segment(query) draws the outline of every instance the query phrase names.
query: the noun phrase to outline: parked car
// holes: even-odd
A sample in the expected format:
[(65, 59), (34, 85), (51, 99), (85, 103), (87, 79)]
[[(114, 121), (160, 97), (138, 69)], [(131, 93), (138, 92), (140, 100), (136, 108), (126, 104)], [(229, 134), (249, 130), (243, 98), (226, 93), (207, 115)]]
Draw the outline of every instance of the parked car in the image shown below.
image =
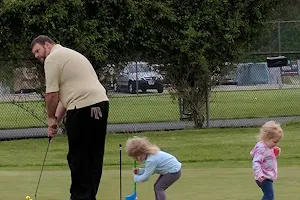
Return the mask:
[[(130, 93), (136, 93), (137, 90), (142, 90), (140, 91), (145, 92), (149, 89), (155, 89), (159, 92), (157, 93), (162, 93), (163, 91), (163, 76), (156, 71), (150, 66), (145, 62), (129, 62), (124, 68), (116, 79), (114, 85), (114, 91), (119, 92), (123, 90), (124, 90)], [(137, 82), (135, 81), (138, 80)]]
[(236, 70), (233, 70), (224, 75), (220, 77), (218, 77), (216, 84), (217, 85), (237, 85), (238, 83), (237, 79)]

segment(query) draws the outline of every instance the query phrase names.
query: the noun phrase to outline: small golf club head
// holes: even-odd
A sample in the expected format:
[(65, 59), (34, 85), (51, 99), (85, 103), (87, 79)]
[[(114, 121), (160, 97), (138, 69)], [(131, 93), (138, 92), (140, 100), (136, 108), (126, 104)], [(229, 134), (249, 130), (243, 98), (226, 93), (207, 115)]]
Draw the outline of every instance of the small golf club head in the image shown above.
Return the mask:
[(135, 200), (136, 198), (136, 192), (134, 192), (134, 193), (125, 197), (125, 200)]

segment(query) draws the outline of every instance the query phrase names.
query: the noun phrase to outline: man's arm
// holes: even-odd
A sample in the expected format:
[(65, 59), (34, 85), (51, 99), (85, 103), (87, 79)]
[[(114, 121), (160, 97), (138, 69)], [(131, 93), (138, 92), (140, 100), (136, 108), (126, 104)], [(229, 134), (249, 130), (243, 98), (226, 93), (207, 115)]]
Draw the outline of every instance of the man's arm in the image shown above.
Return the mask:
[(57, 120), (57, 123), (60, 124), (60, 123), (64, 117), (65, 116), (66, 110), (63, 106), (61, 102), (59, 102), (56, 110), (55, 116)]
[(45, 96), (46, 105), (48, 118), (48, 136), (50, 137), (54, 137), (57, 133), (58, 129), (58, 125), (57, 120), (55, 116), (56, 111), (59, 101), (59, 99), (58, 92), (49, 92), (51, 93), (46, 93)]
[(57, 120), (55, 116), (56, 110), (58, 106), (59, 100), (59, 79), (61, 72), (61, 67), (57, 62), (49, 61), (49, 59), (46, 59), (44, 66), (45, 74), (46, 91), (45, 98), (47, 111), (48, 119), (48, 137), (52, 137), (56, 135), (58, 130), (58, 125)]
[(55, 118), (56, 111), (58, 106), (59, 101), (59, 97), (58, 92), (52, 92), (50, 93), (46, 93), (45, 96), (46, 105), (47, 111), (48, 119), (51, 118)]

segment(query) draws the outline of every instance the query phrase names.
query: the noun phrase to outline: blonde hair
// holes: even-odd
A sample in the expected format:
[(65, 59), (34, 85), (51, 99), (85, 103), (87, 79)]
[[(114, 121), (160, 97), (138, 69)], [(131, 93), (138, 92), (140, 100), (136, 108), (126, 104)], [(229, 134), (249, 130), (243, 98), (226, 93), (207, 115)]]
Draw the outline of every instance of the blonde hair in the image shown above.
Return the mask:
[(283, 136), (283, 131), (279, 123), (277, 123), (274, 121), (269, 121), (262, 125), (262, 127), (260, 129), (260, 134), (258, 135), (258, 139), (261, 141), (267, 141), (272, 139), (276, 139), (281, 140), (281, 139)]
[(132, 139), (128, 139), (126, 143), (126, 151), (129, 157), (137, 158), (139, 156), (144, 154), (145, 155), (154, 154), (161, 150), (160, 149), (160, 148), (154, 144), (151, 143), (147, 138), (143, 137), (136, 137)]

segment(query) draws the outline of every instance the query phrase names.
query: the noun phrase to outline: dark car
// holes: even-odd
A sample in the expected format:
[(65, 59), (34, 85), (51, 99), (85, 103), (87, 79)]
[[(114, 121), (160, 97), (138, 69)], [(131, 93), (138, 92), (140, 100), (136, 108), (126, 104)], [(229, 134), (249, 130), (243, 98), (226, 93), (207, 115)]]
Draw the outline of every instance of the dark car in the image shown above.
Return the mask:
[(117, 93), (123, 90), (127, 91), (131, 93), (136, 93), (137, 90), (142, 90), (140, 91), (145, 92), (149, 89), (155, 89), (159, 92), (157, 93), (162, 93), (163, 91), (163, 76), (156, 71), (150, 66), (145, 62), (131, 62), (126, 65), (117, 78), (114, 85), (114, 89)]

